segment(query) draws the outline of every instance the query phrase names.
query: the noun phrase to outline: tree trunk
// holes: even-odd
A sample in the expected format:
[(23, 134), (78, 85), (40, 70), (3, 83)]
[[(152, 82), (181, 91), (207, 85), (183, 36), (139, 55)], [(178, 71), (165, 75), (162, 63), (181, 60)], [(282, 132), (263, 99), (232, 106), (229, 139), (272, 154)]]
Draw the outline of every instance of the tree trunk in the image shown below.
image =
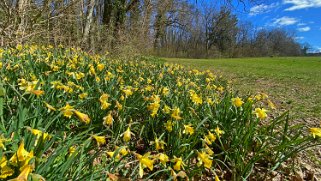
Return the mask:
[(113, 4), (112, 0), (104, 0), (104, 5), (103, 14), (102, 23), (108, 27), (110, 26), (110, 23), (112, 15), (113, 8)]
[(86, 19), (85, 27), (84, 29), (83, 40), (82, 42), (86, 44), (87, 44), (89, 35), (91, 28), (91, 27), (93, 20), (93, 13), (95, 5), (95, 0), (90, 0), (90, 5), (89, 3), (88, 11)]
[(26, 22), (26, 12), (27, 6), (29, 2), (29, 0), (18, 0), (16, 6), (17, 4), (16, 8), (19, 16), (19, 19), (18, 26), (16, 34), (17, 34), (19, 38), (20, 36), (20, 40), (18, 39), (19, 42), (17, 43), (22, 43), (23, 41), (23, 37), (25, 36)]

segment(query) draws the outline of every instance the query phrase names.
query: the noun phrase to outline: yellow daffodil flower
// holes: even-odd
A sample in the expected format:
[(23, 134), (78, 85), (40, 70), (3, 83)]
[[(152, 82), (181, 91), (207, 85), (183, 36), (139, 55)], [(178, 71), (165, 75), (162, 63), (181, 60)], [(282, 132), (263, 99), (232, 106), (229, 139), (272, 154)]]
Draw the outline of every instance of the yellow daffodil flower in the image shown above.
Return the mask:
[(33, 94), (37, 95), (35, 96), (40, 96), (44, 94), (44, 91), (42, 90), (31, 90), (30, 92)]
[(198, 152), (198, 156), (199, 164), (200, 165), (204, 164), (204, 167), (210, 169), (212, 165), (212, 160), (211, 160), (209, 155), (205, 152)]
[(132, 134), (130, 130), (130, 127), (126, 128), (128, 129), (123, 133), (123, 141), (125, 142), (129, 142), (131, 138), (131, 134)]
[(98, 71), (102, 71), (104, 68), (105, 67), (104, 64), (98, 64), (97, 67)]
[(78, 95), (80, 99), (86, 99), (84, 98), (88, 97), (88, 93), (82, 93)]
[(166, 154), (162, 153), (158, 155), (158, 157), (161, 163), (166, 167), (166, 164), (169, 160), (169, 158)]
[(153, 171), (151, 170), (153, 170), (154, 160), (152, 160), (148, 157), (150, 157), (150, 152), (148, 152), (143, 155), (143, 156), (137, 153), (135, 153), (136, 156), (139, 162), (139, 172), (140, 178), (142, 178), (144, 174), (144, 171), (143, 171), (146, 166), (149, 170)]
[(170, 121), (167, 121), (164, 125), (166, 129), (168, 132), (172, 132), (173, 126), (173, 125), (172, 121), (168, 120)]
[(125, 94), (126, 98), (127, 97), (131, 96), (133, 94), (132, 89), (131, 87), (126, 87), (126, 88), (121, 91)]
[(101, 95), (99, 100), (101, 104), (101, 109), (104, 110), (108, 109), (111, 105), (111, 104), (107, 102), (109, 97), (111, 97), (107, 94), (102, 94), (104, 95)]
[(162, 94), (165, 96), (169, 95), (170, 91), (168, 87), (164, 87), (162, 90)]
[(14, 174), (14, 170), (8, 166), (8, 162), (6, 157), (4, 156), (6, 155), (2, 155), (2, 157), (0, 161), (0, 179), (6, 179), (8, 177), (13, 175)]
[(115, 155), (115, 151), (112, 152), (110, 151), (105, 153), (111, 158), (115, 158), (116, 161), (120, 160), (121, 156), (120, 158), (120, 154)]
[(64, 116), (68, 118), (72, 118), (71, 117), (73, 114), (73, 109), (74, 111), (73, 106), (70, 106), (68, 102), (66, 105), (66, 106), (60, 109), (63, 113)]
[(33, 151), (29, 152), (25, 150), (24, 145), (24, 141), (22, 141), (19, 146), (18, 149), (15, 154), (14, 153), (12, 157), (11, 157), (9, 161), (14, 165), (18, 166), (19, 163), (19, 167), (22, 168), (28, 164), (29, 162), (33, 157), (34, 156)]
[(262, 108), (257, 108), (255, 109), (255, 113), (257, 117), (257, 118), (261, 119), (265, 119), (267, 116), (266, 111), (267, 113), (267, 110), (263, 108), (261, 109)]
[(276, 107), (272, 101), (268, 100), (267, 101), (269, 108), (273, 109), (274, 111), (276, 108)]
[(106, 144), (106, 141), (105, 136), (92, 135), (92, 136), (96, 141), (99, 148), (100, 146)]
[(76, 110), (73, 110), (73, 111), (75, 114), (80, 120), (81, 121), (85, 123), (85, 124), (89, 124), (91, 120), (88, 115), (80, 112)]
[(214, 130), (218, 137), (220, 137), (223, 133), (224, 135), (224, 131), (222, 130), (218, 127), (216, 127), (215, 130)]
[(6, 150), (4, 143), (5, 142), (7, 142), (11, 140), (12, 139), (7, 139), (2, 135), (0, 135), (0, 149), (5, 150)]
[(173, 170), (180, 171), (182, 168), (183, 170), (185, 165), (182, 159), (182, 157), (177, 158), (175, 155), (173, 160), (172, 158), (172, 162), (176, 163), (175, 164), (173, 168), (175, 169)]
[(70, 146), (68, 150), (69, 156), (73, 155), (76, 151), (76, 147), (75, 146), (71, 146), (71, 148)]
[(122, 110), (123, 106), (117, 101), (116, 102), (116, 106), (119, 111)]
[(194, 90), (190, 90), (189, 92), (190, 96), (190, 98), (194, 104), (199, 105), (203, 103), (202, 98), (198, 96), (196, 92)]
[(28, 165), (26, 166), (25, 166), (21, 172), (18, 177), (10, 180), (8, 181), (28, 181), (28, 177), (32, 170), (32, 166)]
[(154, 103), (150, 103), (147, 108), (150, 112), (151, 110), (151, 116), (154, 117), (156, 116), (160, 106), (159, 102), (152, 102)]
[(321, 137), (321, 128), (310, 128), (309, 130), (313, 137), (314, 139), (316, 136)]
[(180, 117), (180, 113), (181, 113), (179, 108), (174, 108), (172, 111), (171, 117), (176, 120), (180, 120), (183, 118)]
[(194, 129), (191, 124), (187, 124), (189, 125), (184, 125), (184, 129), (183, 133), (185, 134), (189, 134), (190, 135), (194, 134)]
[(208, 155), (212, 156), (214, 153), (214, 152), (209, 146), (205, 145), (205, 150)]
[(232, 104), (237, 107), (241, 107), (243, 104), (244, 103), (241, 98), (237, 97), (235, 98), (230, 99), (232, 100)]
[(155, 143), (154, 141), (155, 145), (155, 149), (158, 150), (164, 150), (166, 143), (164, 141), (160, 140), (157, 138), (155, 138)]
[(113, 120), (114, 120), (110, 112), (108, 115), (103, 118), (103, 122), (104, 120), (103, 125), (106, 126), (111, 126), (113, 124)]
[(52, 111), (56, 111), (56, 108), (55, 108), (46, 102), (43, 102), (47, 108), (48, 109), (48, 113)]

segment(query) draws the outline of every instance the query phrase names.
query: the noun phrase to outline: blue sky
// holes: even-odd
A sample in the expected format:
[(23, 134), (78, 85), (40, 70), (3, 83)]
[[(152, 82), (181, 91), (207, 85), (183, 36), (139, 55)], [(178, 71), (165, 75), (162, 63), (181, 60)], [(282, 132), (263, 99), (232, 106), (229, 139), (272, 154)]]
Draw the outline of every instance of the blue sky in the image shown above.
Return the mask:
[[(250, 21), (254, 26), (259, 27), (271, 28), (276, 27), (280, 27), (295, 32), (295, 36), (298, 42), (302, 43), (307, 42), (315, 49), (312, 51), (321, 52), (321, 0), (279, 0), (273, 1), (261, 1), (261, 3), (251, 4), (246, 7), (246, 12), (242, 11), (242, 12), (237, 13), (241, 21)], [(240, 5), (239, 9), (244, 9)]]

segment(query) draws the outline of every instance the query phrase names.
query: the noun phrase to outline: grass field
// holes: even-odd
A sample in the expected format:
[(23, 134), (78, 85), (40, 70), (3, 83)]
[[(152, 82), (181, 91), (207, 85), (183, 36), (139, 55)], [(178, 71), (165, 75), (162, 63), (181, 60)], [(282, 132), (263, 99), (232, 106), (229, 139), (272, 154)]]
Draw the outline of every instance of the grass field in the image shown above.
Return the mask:
[(239, 90), (243, 93), (248, 93), (265, 92), (277, 101), (277, 106), (282, 109), (291, 109), (293, 117), (303, 120), (312, 124), (318, 124), (321, 117), (321, 57), (298, 57), (272, 58), (268, 57), (266, 58), (246, 58), (224, 59), (190, 59), (166, 58), (167, 62), (178, 63), (193, 68), (208, 69), (212, 70), (225, 77), (232, 80), (235, 90)]

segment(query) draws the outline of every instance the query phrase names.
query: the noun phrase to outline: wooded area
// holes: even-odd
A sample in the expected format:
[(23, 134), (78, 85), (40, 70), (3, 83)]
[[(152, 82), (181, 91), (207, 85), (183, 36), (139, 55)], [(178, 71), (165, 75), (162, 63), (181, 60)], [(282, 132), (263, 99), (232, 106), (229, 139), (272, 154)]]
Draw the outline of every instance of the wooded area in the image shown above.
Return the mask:
[(244, 22), (235, 15), (232, 8), (225, 3), (214, 1), (203, 1), (173, 0), (1, 0), (0, 5), (0, 46), (12, 46), (19, 43), (38, 44), (49, 44), (57, 46), (61, 44), (67, 46), (80, 47), (91, 52), (103, 52), (108, 51), (119, 54), (145, 54), (172, 57), (188, 57), (199, 58), (222, 57), (275, 56), (296, 56), (305, 53), (299, 44), (295, 41), (294, 34), (281, 29), (273, 29), (255, 28), (248, 22)]

